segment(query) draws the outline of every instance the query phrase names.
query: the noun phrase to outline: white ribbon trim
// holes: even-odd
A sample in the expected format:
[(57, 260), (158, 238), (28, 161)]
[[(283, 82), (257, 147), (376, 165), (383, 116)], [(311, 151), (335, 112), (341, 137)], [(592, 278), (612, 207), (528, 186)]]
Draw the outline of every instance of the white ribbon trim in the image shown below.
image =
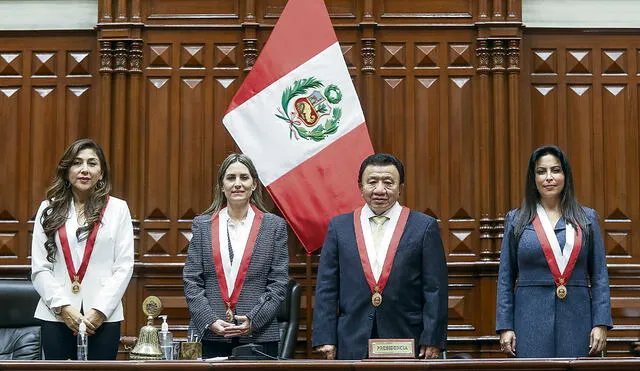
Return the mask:
[(538, 203), (537, 208), (537, 214), (540, 219), (546, 236), (550, 244), (558, 267), (561, 274), (563, 274), (565, 270), (574, 247), (575, 237), (575, 230), (571, 224), (566, 222), (566, 239), (563, 251), (560, 248), (559, 243), (553, 228), (546, 212), (542, 205)]

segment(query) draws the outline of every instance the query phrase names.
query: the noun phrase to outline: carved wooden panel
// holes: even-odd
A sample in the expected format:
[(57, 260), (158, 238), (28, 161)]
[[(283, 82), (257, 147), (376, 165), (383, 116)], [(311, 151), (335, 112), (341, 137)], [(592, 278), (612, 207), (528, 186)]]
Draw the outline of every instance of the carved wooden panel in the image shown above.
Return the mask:
[(29, 264), (31, 223), (27, 222), (34, 217), (55, 172), (56, 164), (66, 145), (79, 138), (94, 135), (96, 109), (92, 75), (95, 70), (95, 32), (81, 33), (76, 32), (60, 37), (45, 35), (19, 35), (1, 39), (0, 48), (0, 129), (2, 144), (0, 148), (0, 171), (3, 175), (0, 184), (0, 264)]
[[(636, 337), (640, 328), (636, 308), (638, 304), (637, 265), (640, 260), (640, 244), (633, 236), (640, 232), (640, 181), (638, 165), (640, 158), (638, 145), (640, 102), (637, 97), (639, 88), (637, 55), (638, 35), (618, 35), (582, 34), (577, 31), (571, 34), (544, 34), (531, 31), (525, 38), (524, 55), (531, 57), (531, 63), (524, 63), (523, 78), (527, 82), (522, 87), (523, 108), (521, 132), (532, 133), (533, 140), (522, 141), (530, 149), (542, 144), (558, 144), (567, 151), (572, 165), (577, 196), (582, 203), (595, 209), (599, 214), (608, 262), (615, 329), (611, 337), (615, 338)], [(624, 354), (624, 347), (615, 341), (610, 341), (609, 354)], [(524, 163), (526, 158), (519, 159)]]
[(402, 24), (406, 22), (433, 23), (472, 23), (474, 14), (474, 0), (442, 0), (422, 1), (400, 0), (385, 0), (376, 2), (376, 14), (379, 14), (380, 21), (385, 22)]
[(237, 23), (240, 18), (240, 9), (244, 2), (240, 0), (212, 0), (208, 1), (194, 0), (184, 0), (177, 4), (175, 0), (150, 0), (142, 2), (142, 18), (146, 23), (162, 25), (169, 24), (183, 24), (187, 23), (198, 24), (230, 24)]
[(529, 47), (523, 52), (531, 57), (527, 78), (528, 87), (522, 87), (525, 92), (524, 131), (532, 133), (531, 148), (541, 144), (558, 144), (568, 152), (574, 169), (576, 191), (581, 202), (596, 209), (601, 217), (606, 250), (610, 261), (640, 262), (640, 247), (631, 237), (640, 230), (639, 181), (637, 164), (640, 157), (637, 141), (639, 131), (638, 114), (639, 105), (636, 97), (638, 93), (638, 63), (630, 63), (630, 57), (637, 53), (637, 36), (618, 37), (599, 35), (577, 35), (572, 39), (568, 36), (533, 34), (527, 40)]
[[(335, 24), (359, 22), (361, 18), (361, 12), (362, 0), (325, 0), (326, 6), (331, 17)], [(258, 22), (271, 24), (275, 23), (285, 7), (287, 0), (255, 0), (256, 10), (256, 17)]]

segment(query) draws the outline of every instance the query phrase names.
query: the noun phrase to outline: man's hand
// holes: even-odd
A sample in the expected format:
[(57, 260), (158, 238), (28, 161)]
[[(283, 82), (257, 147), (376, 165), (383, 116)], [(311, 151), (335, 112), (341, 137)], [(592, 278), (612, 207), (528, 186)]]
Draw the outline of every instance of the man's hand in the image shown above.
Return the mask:
[(214, 322), (214, 323), (210, 325), (209, 329), (216, 334), (220, 335), (221, 336), (225, 336), (227, 327), (234, 326), (234, 324), (219, 319)]
[(251, 320), (245, 316), (236, 315), (235, 318), (240, 324), (238, 325), (232, 325), (225, 328), (225, 332), (224, 336), (227, 338), (241, 336), (249, 334), (251, 329)]
[(315, 351), (322, 354), (323, 358), (329, 360), (334, 360), (336, 355), (336, 346), (331, 344), (327, 344), (316, 347)]
[(421, 345), (419, 353), (418, 358), (435, 359), (439, 358), (440, 354), (440, 348), (432, 346)]
[(604, 326), (597, 326), (592, 328), (590, 335), (590, 341), (589, 348), (590, 346), (589, 354), (593, 355), (597, 354), (601, 352), (605, 349), (607, 338), (607, 328)]
[(515, 357), (516, 347), (516, 336), (514, 331), (510, 330), (503, 330), (500, 334), (500, 344), (502, 352), (510, 356)]

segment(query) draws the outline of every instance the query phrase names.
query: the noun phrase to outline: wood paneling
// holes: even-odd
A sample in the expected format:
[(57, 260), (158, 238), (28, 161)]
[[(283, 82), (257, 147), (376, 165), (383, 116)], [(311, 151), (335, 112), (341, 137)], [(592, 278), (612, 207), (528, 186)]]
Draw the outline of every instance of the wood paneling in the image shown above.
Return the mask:
[(96, 97), (93, 93), (93, 74), (95, 70), (95, 32), (52, 32), (44, 34), (5, 32), (0, 35), (2, 42), (0, 49), (0, 131), (2, 143), (0, 151), (0, 171), (2, 175), (0, 182), (0, 264), (15, 266), (29, 264), (31, 220), (34, 216), (54, 173), (58, 158), (68, 143), (78, 137), (91, 135), (96, 112)]
[[(344, 56), (361, 101), (375, 150), (396, 154), (406, 165), (406, 185), (402, 195), (403, 204), (438, 218), (449, 265), (449, 337), (451, 354), (464, 351), (480, 357), (500, 356), (494, 328), (496, 279), (505, 212), (519, 205), (529, 153), (540, 144), (558, 144), (568, 152), (573, 168), (578, 200), (599, 212), (610, 268), (615, 329), (610, 335), (610, 354), (626, 355), (629, 341), (640, 337), (640, 242), (632, 237), (640, 232), (640, 180), (638, 139), (640, 110), (640, 38), (632, 33), (521, 30), (521, 1), (511, 0), (403, 1), (351, 0), (325, 0)], [(287, 0), (180, 1), (176, 0), (101, 0), (97, 31), (77, 32), (0, 33), (0, 239), (0, 277), (28, 276), (32, 219), (53, 175), (56, 161), (66, 146), (79, 137), (93, 136), (104, 146), (113, 172), (114, 195), (126, 199), (132, 212), (136, 242), (136, 269), (125, 298), (123, 335), (135, 336), (145, 321), (139, 307), (147, 294), (161, 297), (177, 337), (184, 337), (189, 317), (182, 289), (182, 268), (191, 234), (191, 220), (210, 204), (218, 166), (228, 153), (238, 149), (221, 123), (228, 104), (268, 38)], [(290, 275), (303, 285), (297, 357), (312, 357), (310, 342), (314, 286), (320, 251), (308, 256), (291, 231), (289, 235)], [(268, 196), (267, 204), (277, 212)]]

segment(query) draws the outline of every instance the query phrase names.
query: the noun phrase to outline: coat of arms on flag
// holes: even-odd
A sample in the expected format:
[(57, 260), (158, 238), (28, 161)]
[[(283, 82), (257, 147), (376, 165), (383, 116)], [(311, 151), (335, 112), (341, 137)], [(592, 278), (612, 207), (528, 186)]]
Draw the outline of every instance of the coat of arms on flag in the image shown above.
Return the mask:
[(342, 92), (336, 85), (330, 84), (325, 89), (325, 84), (314, 77), (297, 80), (282, 93), (282, 104), (275, 116), (288, 123), (290, 130), (290, 138), (311, 140), (318, 142), (337, 131), (339, 122), (342, 115), (342, 108), (337, 105), (342, 99)]

